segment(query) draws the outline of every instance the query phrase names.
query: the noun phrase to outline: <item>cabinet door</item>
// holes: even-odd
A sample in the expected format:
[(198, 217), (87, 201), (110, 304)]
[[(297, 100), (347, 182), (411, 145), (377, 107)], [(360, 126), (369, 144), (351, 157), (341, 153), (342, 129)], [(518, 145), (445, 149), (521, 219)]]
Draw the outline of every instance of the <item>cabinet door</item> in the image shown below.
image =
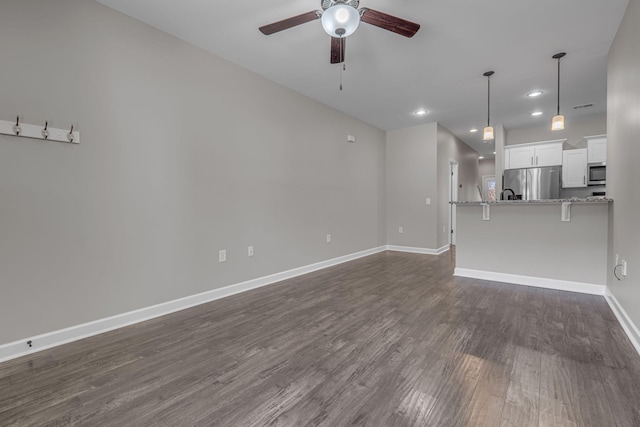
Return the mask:
[[(515, 169), (533, 167), (534, 165), (534, 149), (532, 146), (520, 147), (515, 146), (505, 149), (505, 153), (507, 153), (509, 159), (508, 162), (508, 169)], [(505, 162), (506, 167), (507, 162)]]
[(607, 156), (607, 140), (603, 137), (604, 138), (590, 139), (588, 141), (588, 163), (595, 163), (606, 162)]
[(563, 184), (563, 188), (570, 188), (587, 187), (587, 149), (576, 149), (574, 150), (567, 150), (563, 152), (562, 178)]
[(539, 167), (554, 166), (559, 166), (563, 164), (563, 156), (562, 143), (552, 143), (550, 144), (546, 144), (540, 145), (535, 147), (535, 157), (534, 162), (535, 166)]

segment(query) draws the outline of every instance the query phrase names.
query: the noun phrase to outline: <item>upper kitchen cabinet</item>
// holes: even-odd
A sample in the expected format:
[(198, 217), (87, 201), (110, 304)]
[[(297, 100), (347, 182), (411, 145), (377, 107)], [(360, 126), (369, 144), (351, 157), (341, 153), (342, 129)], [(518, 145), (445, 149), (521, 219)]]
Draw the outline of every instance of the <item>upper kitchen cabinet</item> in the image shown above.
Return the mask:
[(587, 171), (587, 149), (574, 149), (572, 150), (567, 150), (563, 152), (562, 186), (564, 188), (574, 188), (587, 187)]
[(505, 165), (505, 169), (515, 169), (536, 167), (557, 166), (561, 166), (563, 162), (563, 144), (567, 139), (557, 140), (537, 143), (523, 144), (505, 147), (505, 154), (504, 159)]
[(596, 135), (594, 136), (588, 136), (584, 138), (587, 142), (588, 150), (588, 163), (599, 163), (606, 162), (607, 156), (607, 135)]

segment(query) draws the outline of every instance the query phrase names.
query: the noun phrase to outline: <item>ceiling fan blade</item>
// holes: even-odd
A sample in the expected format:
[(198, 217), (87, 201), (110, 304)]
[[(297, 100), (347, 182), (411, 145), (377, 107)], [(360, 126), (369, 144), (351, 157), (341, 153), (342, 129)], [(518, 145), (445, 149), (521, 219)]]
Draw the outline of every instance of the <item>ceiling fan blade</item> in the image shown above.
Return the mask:
[(287, 29), (315, 20), (320, 18), (322, 12), (318, 11), (312, 11), (289, 18), (273, 23), (260, 27), (259, 29), (263, 34), (268, 35)]
[(331, 49), (330, 60), (331, 64), (341, 63), (345, 61), (345, 56), (346, 38), (341, 38), (331, 37)]
[(421, 25), (409, 21), (367, 8), (361, 8), (361, 21), (401, 35), (409, 38), (415, 35), (419, 29)]

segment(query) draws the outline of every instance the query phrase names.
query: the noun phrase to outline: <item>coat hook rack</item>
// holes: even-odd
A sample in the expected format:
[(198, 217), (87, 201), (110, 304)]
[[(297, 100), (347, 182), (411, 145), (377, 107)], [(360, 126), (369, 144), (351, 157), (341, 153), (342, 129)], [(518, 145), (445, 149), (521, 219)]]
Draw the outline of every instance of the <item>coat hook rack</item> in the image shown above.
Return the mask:
[(80, 133), (75, 129), (72, 123), (68, 129), (49, 128), (47, 119), (43, 125), (33, 125), (20, 122), (20, 116), (17, 116), (15, 121), (8, 121), (0, 120), (0, 134), (35, 139), (50, 141), (54, 141), (77, 144), (80, 144)]

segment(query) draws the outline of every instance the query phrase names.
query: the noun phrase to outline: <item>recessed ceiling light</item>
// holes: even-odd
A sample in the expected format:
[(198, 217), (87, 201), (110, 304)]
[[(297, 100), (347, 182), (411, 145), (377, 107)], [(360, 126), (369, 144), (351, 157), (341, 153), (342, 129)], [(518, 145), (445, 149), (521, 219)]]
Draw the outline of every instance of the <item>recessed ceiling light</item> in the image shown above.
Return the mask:
[(470, 133), (474, 133), (479, 131), (478, 130), (477, 128), (473, 128), (469, 130)]
[(527, 96), (530, 97), (537, 97), (542, 95), (543, 93), (544, 92), (539, 90), (535, 91), (529, 92)]
[(539, 116), (543, 115), (543, 112), (539, 111), (537, 111), (530, 114), (533, 116)]
[(424, 109), (419, 109), (414, 112), (414, 115), (419, 116), (423, 116), (428, 114), (429, 112), (428, 110)]
[(484, 159), (484, 156), (479, 156), (478, 159)]

